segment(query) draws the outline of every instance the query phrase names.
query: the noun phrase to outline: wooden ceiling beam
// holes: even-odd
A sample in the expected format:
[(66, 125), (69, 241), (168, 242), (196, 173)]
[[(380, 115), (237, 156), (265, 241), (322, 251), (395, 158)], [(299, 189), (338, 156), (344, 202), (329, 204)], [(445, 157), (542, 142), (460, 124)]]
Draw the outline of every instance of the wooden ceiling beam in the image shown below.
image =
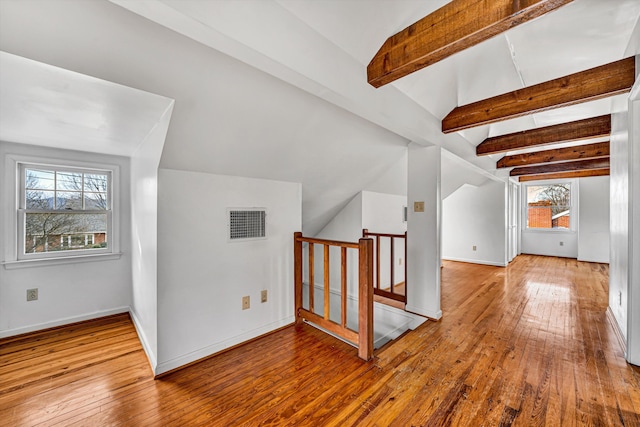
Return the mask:
[(496, 154), (520, 149), (557, 143), (570, 142), (609, 136), (611, 132), (611, 115), (605, 115), (597, 117), (566, 123), (539, 128), (488, 138), (481, 143), (476, 148), (476, 152), (477, 156)]
[(597, 143), (570, 147), (569, 147), (526, 153), (503, 157), (496, 164), (497, 168), (518, 167), (522, 166), (556, 162), (590, 159), (609, 157), (610, 152), (609, 141)]
[(533, 181), (553, 179), (563, 179), (578, 178), (598, 176), (607, 176), (611, 173), (609, 168), (604, 168), (602, 169), (587, 170), (581, 171), (565, 172), (544, 174), (520, 176), (519, 179), (520, 182)]
[(511, 169), (510, 176), (532, 175), (550, 173), (600, 169), (609, 168), (609, 157), (605, 158), (597, 159), (592, 159), (555, 163), (551, 163), (543, 165), (522, 167)]
[(454, 0), (416, 22), (402, 31), (388, 38), (368, 65), (367, 70), (368, 82), (375, 87), (380, 87), (430, 65), (479, 43), (518, 25), (534, 19), (573, 1), (571, 0)]
[(628, 92), (634, 84), (635, 78), (635, 57), (630, 57), (625, 59), (542, 83), (455, 108), (442, 121), (442, 133), (449, 133), (549, 110), (604, 98)]

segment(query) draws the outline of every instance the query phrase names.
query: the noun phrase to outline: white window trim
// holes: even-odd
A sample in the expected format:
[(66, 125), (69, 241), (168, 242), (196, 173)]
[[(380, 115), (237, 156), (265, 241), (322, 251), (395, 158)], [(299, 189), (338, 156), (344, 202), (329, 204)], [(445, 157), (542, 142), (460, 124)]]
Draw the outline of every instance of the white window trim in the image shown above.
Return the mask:
[[(521, 185), (521, 204), (522, 224), (521, 231), (524, 233), (530, 233), (534, 234), (539, 233), (568, 234), (577, 234), (579, 226), (579, 201), (578, 197), (579, 191), (579, 179), (571, 178), (573, 179), (566, 179), (544, 180), (527, 182), (526, 184)], [(561, 184), (568, 183), (571, 185), (571, 206), (570, 223), (571, 225), (569, 229), (555, 228), (528, 228), (528, 209), (527, 188), (530, 186), (542, 186), (554, 184)]]
[[(5, 222), (2, 226), (5, 235), (3, 251), (4, 256), (2, 263), (6, 269), (94, 261), (120, 258), (120, 166), (116, 164), (81, 161), (37, 156), (8, 154), (5, 159), (4, 191), (8, 202), (0, 208), (5, 210), (4, 214)], [(22, 164), (36, 165), (63, 169), (68, 168), (76, 170), (96, 170), (109, 171), (111, 176), (110, 189), (110, 226), (107, 231), (109, 235), (109, 246), (104, 250), (80, 250), (41, 254), (23, 254), (23, 243), (19, 237), (21, 216), (20, 212), (21, 202), (22, 177), (20, 173)]]

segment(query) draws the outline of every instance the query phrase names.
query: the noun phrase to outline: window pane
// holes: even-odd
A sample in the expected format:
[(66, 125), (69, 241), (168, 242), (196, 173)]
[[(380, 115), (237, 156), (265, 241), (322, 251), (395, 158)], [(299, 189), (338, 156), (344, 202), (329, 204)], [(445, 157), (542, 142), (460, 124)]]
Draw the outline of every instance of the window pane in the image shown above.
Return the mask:
[(107, 189), (108, 179), (106, 174), (84, 174), (84, 191), (91, 192), (102, 192), (106, 193)]
[(85, 207), (83, 208), (86, 210), (107, 210), (107, 193), (85, 193), (84, 196)]
[(57, 172), (56, 176), (57, 180), (56, 185), (56, 189), (60, 191), (70, 190), (73, 191), (82, 191), (82, 173), (64, 172)]
[(27, 213), (25, 224), (25, 253), (32, 253), (84, 249), (97, 249), (107, 247), (106, 231), (107, 227), (107, 214), (61, 213)]
[(32, 189), (51, 190), (55, 189), (55, 182), (54, 178), (55, 174), (53, 171), (49, 171), (32, 169), (26, 169), (25, 176), (26, 189)]
[(28, 190), (26, 192), (26, 209), (38, 209), (49, 210), (54, 209), (54, 191)]
[(82, 199), (81, 192), (57, 192), (56, 205), (56, 209), (63, 210), (67, 210), (71, 209), (76, 210), (82, 210)]
[(538, 186), (527, 186), (527, 228), (563, 228), (570, 229), (571, 199), (570, 183), (563, 183), (557, 184)]

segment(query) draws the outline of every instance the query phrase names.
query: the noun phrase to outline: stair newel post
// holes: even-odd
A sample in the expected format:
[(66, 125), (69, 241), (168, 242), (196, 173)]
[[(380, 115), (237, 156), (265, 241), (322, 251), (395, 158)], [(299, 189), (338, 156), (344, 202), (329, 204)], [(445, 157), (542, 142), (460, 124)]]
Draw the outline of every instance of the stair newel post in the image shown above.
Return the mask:
[(301, 237), (302, 239), (302, 232), (295, 232), (294, 235), (294, 305), (295, 303), (294, 311), (295, 321), (297, 324), (302, 323), (303, 318), (299, 316), (299, 309), (302, 308), (302, 295), (303, 257), (303, 251)]
[(358, 341), (359, 339), (358, 352), (359, 357), (365, 360), (369, 360), (373, 354), (373, 296), (374, 292), (373, 287), (373, 240), (369, 238), (363, 238), (359, 240), (359, 294), (358, 303), (359, 307), (358, 312), (359, 319), (358, 324)]

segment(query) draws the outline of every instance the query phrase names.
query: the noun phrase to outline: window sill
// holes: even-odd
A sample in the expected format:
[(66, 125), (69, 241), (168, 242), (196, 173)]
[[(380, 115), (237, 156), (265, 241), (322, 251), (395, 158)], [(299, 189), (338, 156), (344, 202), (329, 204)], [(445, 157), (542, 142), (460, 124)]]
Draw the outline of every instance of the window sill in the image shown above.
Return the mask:
[(33, 267), (49, 266), (80, 263), (99, 261), (116, 260), (121, 258), (122, 253), (118, 252), (119, 253), (111, 253), (87, 255), (80, 255), (64, 257), (49, 258), (45, 258), (29, 260), (6, 261), (2, 263), (5, 269), (15, 269)]
[(551, 229), (536, 228), (534, 229), (523, 229), (522, 232), (525, 233), (530, 233), (534, 234), (539, 233), (562, 234), (576, 234), (576, 230), (566, 229), (555, 229), (551, 228)]

